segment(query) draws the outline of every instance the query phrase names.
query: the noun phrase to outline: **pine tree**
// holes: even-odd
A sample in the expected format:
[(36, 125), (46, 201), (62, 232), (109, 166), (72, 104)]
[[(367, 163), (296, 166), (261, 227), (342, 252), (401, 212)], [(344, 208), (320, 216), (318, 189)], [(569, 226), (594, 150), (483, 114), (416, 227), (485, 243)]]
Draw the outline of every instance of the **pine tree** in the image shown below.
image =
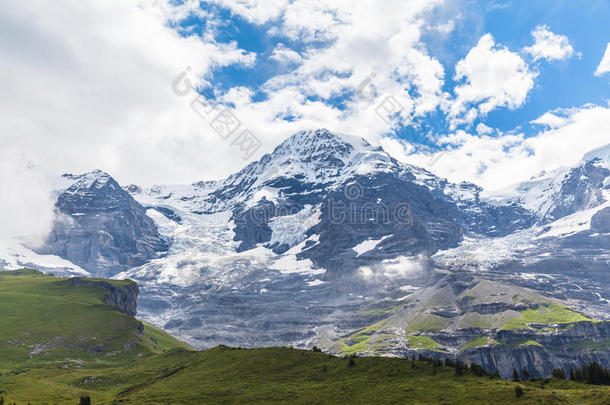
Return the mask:
[(458, 376), (463, 376), (464, 366), (461, 362), (462, 361), (457, 360), (455, 366), (455, 375)]
[(519, 381), (520, 377), (515, 367), (513, 370), (513, 381)]
[(553, 378), (566, 379), (566, 375), (564, 370), (560, 368), (554, 368), (552, 372), (552, 376)]

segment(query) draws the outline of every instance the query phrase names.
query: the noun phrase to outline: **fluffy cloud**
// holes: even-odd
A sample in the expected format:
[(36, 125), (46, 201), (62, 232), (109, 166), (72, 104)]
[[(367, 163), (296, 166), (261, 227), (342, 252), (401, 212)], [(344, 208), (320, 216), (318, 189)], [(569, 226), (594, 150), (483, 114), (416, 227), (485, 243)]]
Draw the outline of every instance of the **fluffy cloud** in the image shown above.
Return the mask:
[(568, 118), (558, 115), (552, 112), (547, 112), (543, 114), (543, 115), (536, 119), (531, 121), (530, 123), (540, 125), (546, 126), (552, 129), (560, 127), (566, 124), (568, 120)]
[[(444, 68), (437, 60), (428, 54), (421, 38), (425, 30), (434, 30), (424, 19), (425, 13), (443, 5), (442, 1), (411, 0), (407, 2), (395, 0), (386, 2), (339, 0), (330, 3), (317, 0), (295, 0), (285, 7), (276, 19), (270, 33), (280, 42), (270, 55), (272, 59), (284, 65), (281, 74), (274, 76), (259, 88), (266, 96), (257, 100), (243, 99), (236, 103), (229, 94), (221, 94), (220, 99), (234, 106), (235, 115), (263, 140), (263, 150), (269, 150), (287, 135), (306, 127), (324, 127), (338, 131), (367, 137), (369, 141), (378, 142), (399, 123), (406, 126), (413, 118), (435, 110), (448, 95), (443, 92)], [(385, 107), (393, 103), (397, 107), (396, 114), (384, 114)], [(299, 42), (298, 52), (292, 47), (295, 40)], [(292, 122), (284, 121), (285, 116), (293, 118)]]
[(60, 1), (54, 4), (10, 0), (0, 17), (0, 27), (12, 34), (0, 36), (0, 41), (6, 54), (0, 72), (6, 79), (0, 105), (5, 116), (0, 124), (2, 134), (11, 134), (22, 139), (22, 151), (32, 160), (52, 171), (80, 171), (98, 168), (108, 170), (122, 179), (146, 183), (152, 176), (164, 182), (199, 178), (204, 171), (215, 170), (206, 165), (193, 162), (213, 161), (213, 155), (206, 156), (206, 145), (223, 144), (190, 108), (187, 100), (174, 95), (171, 90), (172, 81), (182, 71), (188, 72), (193, 86), (204, 86), (211, 70), (232, 64), (252, 64), (254, 56), (239, 49), (233, 43), (219, 43), (209, 36), (181, 37), (167, 25), (169, 19), (180, 18), (170, 11), (170, 2), (143, 2), (116, 0), (97, 0), (84, 2), (77, 8), (72, 7), (70, 1)]
[(417, 256), (413, 257), (405, 256), (400, 256), (394, 259), (388, 259), (371, 266), (361, 266), (357, 272), (358, 277), (367, 282), (385, 283), (419, 276), (426, 268), (426, 259), (422, 256)]
[[(42, 2), (7, 0), (0, 15), (0, 41), (4, 54), (0, 72), (5, 80), (0, 98), (2, 159), (14, 167), (23, 167), (7, 157), (24, 156), (53, 172), (80, 172), (97, 168), (110, 172), (122, 183), (170, 183), (219, 178), (244, 166), (243, 155), (210, 128), (210, 117), (200, 117), (190, 106), (194, 93), (182, 97), (172, 90), (172, 82), (204, 88), (226, 104), (246, 128), (260, 138), (263, 147), (248, 159), (258, 158), (287, 136), (305, 127), (321, 127), (365, 137), (402, 157), (414, 152), (409, 144), (387, 136), (399, 125), (407, 126), (441, 107), (455, 123), (470, 123), (497, 107), (517, 108), (524, 103), (537, 77), (519, 55), (497, 44), (491, 35), (485, 35), (457, 65), (455, 79), (459, 81), (453, 96), (446, 93), (445, 68), (426, 48), (423, 35), (454, 32), (459, 13), (435, 13), (448, 4), (441, 0), (336, 1), (302, 0), (214, 0), (217, 4), (268, 31), (266, 39), (280, 44), (261, 57), (269, 57), (280, 73), (255, 89), (246, 87), (216, 88), (212, 73), (230, 65), (253, 66), (260, 56), (244, 51), (234, 42), (218, 42), (216, 35), (228, 22), (219, 18), (214, 7), (203, 10), (197, 0), (90, 0), (75, 7), (73, 1)], [(492, 184), (494, 172), (498, 174), (497, 184), (505, 182), (507, 164), (531, 155), (531, 142), (516, 134), (494, 139), (492, 129), (480, 123), (475, 134), (456, 131), (445, 139), (453, 150), (440, 160), (432, 156), (409, 155), (410, 162), (433, 167), (444, 175)], [(39, 201), (43, 204), (34, 208), (50, 218), (49, 189), (25, 170), (4, 168), (2, 182), (5, 192)], [(572, 113), (565, 122), (553, 122), (550, 115), (534, 121), (548, 126), (551, 131), (566, 131), (594, 108)], [(192, 15), (208, 21), (202, 34), (184, 36), (188, 30), (175, 27)], [(21, 223), (30, 215), (3, 205), (0, 223)], [(536, 158), (519, 176), (542, 165)], [(35, 194), (23, 194), (18, 185), (22, 185)], [(388, 100), (395, 112), (388, 116)], [(431, 15), (444, 16), (430, 21)]]
[(213, 0), (211, 1), (224, 7), (228, 8), (248, 21), (259, 24), (263, 24), (271, 20), (278, 18), (283, 12), (289, 2), (288, 0)]
[(610, 72), (610, 44), (609, 42), (606, 48), (605, 53), (602, 59), (595, 72), (596, 77), (597, 76), (601, 76), (606, 73)]
[(288, 64), (293, 63), (298, 64), (302, 63), (303, 59), (298, 53), (291, 49), (280, 43), (273, 51), (271, 58), (276, 61), (283, 64)]
[[(438, 141), (449, 149), (439, 153), (432, 168), (436, 174), (446, 177), (455, 182), (464, 181), (474, 182), (489, 190), (501, 189), (512, 184), (528, 180), (533, 175), (542, 171), (576, 164), (586, 153), (609, 143), (607, 127), (610, 128), (610, 107), (588, 105), (578, 108), (546, 114), (537, 121), (551, 127), (530, 138), (518, 133), (510, 133), (497, 137), (474, 134), (459, 130)], [(398, 150), (394, 149), (395, 156), (410, 163), (428, 166), (431, 159), (429, 155), (400, 154)]]
[(470, 50), (466, 57), (457, 63), (456, 68), (455, 81), (465, 81), (454, 89), (455, 99), (449, 108), (449, 112), (455, 124), (472, 122), (477, 116), (485, 115), (494, 109), (500, 107), (517, 108), (525, 102), (528, 94), (533, 87), (537, 73), (531, 71), (525, 61), (517, 54), (503, 47), (496, 46), (494, 39), (491, 34), (485, 34), (479, 41), (475, 47)]
[(0, 15), (0, 47), (4, 50), (0, 72), (4, 82), (0, 102), (1, 182), (3, 195), (0, 207), (1, 238), (7, 235), (44, 234), (53, 215), (49, 191), (43, 179), (22, 164), (31, 160), (52, 173), (81, 172), (99, 168), (110, 172), (122, 182), (182, 182), (201, 178), (206, 173), (225, 173), (224, 160), (216, 158), (214, 151), (230, 151), (229, 147), (189, 107), (189, 99), (172, 94), (171, 84), (175, 77), (188, 67), (192, 86), (206, 86), (206, 78), (216, 68), (233, 64), (251, 64), (255, 56), (237, 48), (234, 43), (217, 43), (211, 35), (181, 37), (169, 25), (192, 12), (194, 5), (191, 1), (175, 8), (170, 1), (92, 0), (75, 5), (72, 1), (43, 2), (10, 0), (3, 3)]
[(54, 200), (48, 179), (44, 172), (22, 155), (15, 155), (12, 148), (8, 148), (8, 142), (20, 142), (16, 139), (10, 140), (3, 139), (3, 147), (0, 151), (0, 184), (2, 188), (2, 197), (0, 203), (0, 246), (9, 239), (16, 238), (22, 239), (32, 246), (40, 243), (51, 227), (54, 216), (53, 210), (54, 206)]
[(574, 49), (570, 43), (567, 36), (555, 34), (545, 25), (539, 25), (532, 32), (535, 41), (533, 45), (525, 48), (523, 50), (534, 58), (534, 60), (545, 59), (548, 61), (559, 60), (565, 60), (571, 57), (574, 53)]

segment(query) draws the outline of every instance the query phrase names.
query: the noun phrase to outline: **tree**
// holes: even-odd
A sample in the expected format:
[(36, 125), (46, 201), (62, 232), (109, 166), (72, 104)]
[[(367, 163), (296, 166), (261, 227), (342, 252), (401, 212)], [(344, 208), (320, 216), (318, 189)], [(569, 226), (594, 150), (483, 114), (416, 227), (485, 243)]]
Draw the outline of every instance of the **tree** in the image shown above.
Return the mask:
[(348, 367), (352, 367), (356, 365), (355, 361), (353, 357), (351, 357), (349, 358)]
[(513, 370), (513, 381), (519, 381), (520, 377), (515, 367)]
[(462, 362), (458, 360), (457, 360), (455, 364), (455, 375), (458, 376), (462, 376), (464, 372), (464, 366)]
[(554, 368), (552, 372), (552, 376), (553, 378), (566, 379), (566, 374), (564, 370), (560, 368)]
[(79, 405), (91, 405), (91, 400), (89, 396), (81, 396), (80, 399)]

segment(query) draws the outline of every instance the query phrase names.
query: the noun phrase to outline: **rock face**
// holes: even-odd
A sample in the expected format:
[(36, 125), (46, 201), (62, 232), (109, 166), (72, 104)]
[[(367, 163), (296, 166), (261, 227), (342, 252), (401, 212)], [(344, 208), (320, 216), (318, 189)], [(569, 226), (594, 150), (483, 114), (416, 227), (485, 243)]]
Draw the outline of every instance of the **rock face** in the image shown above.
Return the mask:
[(506, 336), (500, 337), (500, 339), (509, 338), (517, 342), (530, 340), (539, 343), (525, 346), (517, 346), (503, 345), (464, 350), (458, 357), (467, 363), (476, 363), (493, 372), (497, 370), (502, 377), (507, 379), (512, 378), (514, 369), (522, 376), (525, 369), (530, 376), (549, 378), (555, 368), (563, 369), (568, 376), (571, 367), (581, 367), (592, 362), (606, 365), (610, 364), (610, 351), (595, 349), (595, 347), (606, 347), (610, 334), (610, 322), (593, 323), (583, 322), (574, 325), (570, 330), (544, 335), (527, 332), (518, 332), (504, 331)]
[(112, 283), (104, 281), (99, 281), (75, 277), (66, 280), (66, 283), (77, 288), (94, 288), (103, 290), (107, 293), (102, 297), (102, 301), (107, 304), (115, 306), (119, 311), (130, 316), (135, 316), (137, 313), (137, 299), (139, 292), (139, 287), (135, 282), (131, 282), (126, 285), (120, 286), (113, 285)]
[(545, 220), (549, 221), (558, 219), (582, 210), (598, 206), (605, 202), (603, 194), (603, 187), (605, 179), (610, 176), (610, 170), (600, 165), (600, 159), (595, 159), (585, 162), (581, 165), (570, 170), (563, 180), (559, 191), (554, 197), (554, 201), (551, 208), (545, 216)]
[(39, 252), (46, 254), (54, 254), (75, 263), (96, 276), (110, 277), (128, 268), (141, 265), (167, 251), (169, 245), (159, 234), (153, 220), (146, 215), (146, 210), (121, 188), (115, 180), (104, 172), (95, 171), (72, 179), (76, 182), (59, 196), (56, 206), (60, 216), (46, 242)]
[(595, 232), (604, 233), (610, 233), (610, 207), (601, 210), (594, 215), (591, 220), (591, 230)]
[[(387, 173), (379, 173), (368, 176), (356, 176), (349, 178), (343, 186), (329, 193), (322, 203), (320, 222), (308, 231), (308, 235), (319, 235), (318, 243), (302, 250), (298, 257), (311, 259), (315, 265), (328, 269), (327, 276), (335, 276), (355, 268), (383, 260), (401, 256), (432, 255), (439, 250), (457, 246), (462, 239), (462, 226), (454, 219), (455, 205), (445, 199), (436, 196), (426, 187)], [(352, 248), (368, 240), (380, 240), (373, 250), (359, 254)]]

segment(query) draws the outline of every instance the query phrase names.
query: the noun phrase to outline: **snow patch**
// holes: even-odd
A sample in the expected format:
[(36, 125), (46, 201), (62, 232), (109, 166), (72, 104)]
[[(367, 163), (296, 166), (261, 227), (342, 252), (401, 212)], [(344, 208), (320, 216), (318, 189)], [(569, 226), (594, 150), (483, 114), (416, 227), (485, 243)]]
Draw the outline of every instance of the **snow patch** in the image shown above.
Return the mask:
[(278, 259), (273, 262), (269, 267), (269, 269), (276, 270), (283, 274), (292, 274), (296, 273), (300, 274), (315, 275), (323, 274), (327, 271), (324, 269), (315, 269), (313, 264), (310, 259), (298, 260), (295, 255), (287, 254), (289, 255), (283, 255)]
[(373, 240), (375, 239), (369, 239), (362, 242), (352, 248), (357, 254), (357, 257), (367, 252), (372, 250), (384, 240), (393, 235), (387, 235), (379, 239)]

